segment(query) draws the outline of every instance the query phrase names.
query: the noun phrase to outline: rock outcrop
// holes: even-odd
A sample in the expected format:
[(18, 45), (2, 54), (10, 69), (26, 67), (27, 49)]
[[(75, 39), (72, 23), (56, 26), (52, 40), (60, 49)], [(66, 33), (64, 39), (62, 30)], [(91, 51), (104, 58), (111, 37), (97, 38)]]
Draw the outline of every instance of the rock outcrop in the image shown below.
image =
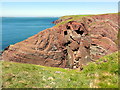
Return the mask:
[(57, 20), (52, 22), (52, 23), (57, 24), (62, 22), (68, 20), (72, 19), (72, 17), (68, 17), (70, 18), (62, 19), (61, 18)]
[[(86, 16), (79, 19), (78, 20), (70, 21), (64, 24), (58, 25), (60, 26), (55, 26), (51, 28), (44, 30), (33, 36), (21, 42), (17, 43), (6, 48), (2, 54), (3, 60), (18, 62), (35, 64), (47, 66), (67, 68), (80, 68), (80, 67), (88, 62), (96, 60), (101, 57), (103, 56), (111, 53), (117, 51), (117, 47), (118, 48), (116, 43), (118, 31), (118, 24), (117, 20), (118, 18), (117, 14), (108, 14), (104, 15), (100, 15)], [(60, 23), (60, 21), (55, 21), (55, 23)]]

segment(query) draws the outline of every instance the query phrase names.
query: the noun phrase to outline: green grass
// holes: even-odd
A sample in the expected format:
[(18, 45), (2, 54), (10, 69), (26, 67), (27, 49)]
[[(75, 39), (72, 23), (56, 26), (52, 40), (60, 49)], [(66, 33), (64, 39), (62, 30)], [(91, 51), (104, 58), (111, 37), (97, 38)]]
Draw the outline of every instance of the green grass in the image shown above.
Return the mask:
[[(74, 21), (79, 20), (83, 17), (90, 16), (92, 15), (70, 15), (68, 16), (63, 16), (59, 18), (62, 19), (68, 19), (68, 20), (64, 21), (61, 22), (54, 26), (56, 27), (60, 25), (64, 24), (70, 21)], [(69, 19), (67, 18), (71, 18), (73, 19)]]
[(72, 17), (73, 18), (77, 18), (85, 16), (91, 16), (89, 15), (69, 15), (67, 16), (63, 16), (59, 18), (62, 19), (66, 19)]
[[(82, 16), (83, 17), (95, 16), (91, 14), (92, 15), (87, 14), (89, 15), (72, 15), (64, 16), (60, 17), (60, 19), (64, 19), (62, 20), (67, 19), (69, 20), (63, 21), (61, 22), (56, 25), (55, 26), (55, 27), (59, 27), (58, 26), (66, 23), (70, 21), (76, 21), (81, 20)], [(117, 13), (107, 13), (105, 14), (98, 14), (96, 15), (100, 15), (113, 14), (119, 14)], [(68, 19), (68, 18), (72, 18), (73, 19)]]
[[(118, 53), (115, 53), (104, 57), (100, 59), (97, 62), (93, 63), (94, 62), (89, 63), (86, 67), (85, 65), (84, 68), (82, 71), (67, 69), (51, 67), (40, 66), (38, 65), (26, 64), (11, 62), (1, 61), (2, 65), (2, 71), (3, 69), (2, 76), (3, 82), (2, 86), (5, 88), (117, 88), (118, 86), (118, 57), (117, 59)], [(106, 61), (108, 62), (103, 62)]]

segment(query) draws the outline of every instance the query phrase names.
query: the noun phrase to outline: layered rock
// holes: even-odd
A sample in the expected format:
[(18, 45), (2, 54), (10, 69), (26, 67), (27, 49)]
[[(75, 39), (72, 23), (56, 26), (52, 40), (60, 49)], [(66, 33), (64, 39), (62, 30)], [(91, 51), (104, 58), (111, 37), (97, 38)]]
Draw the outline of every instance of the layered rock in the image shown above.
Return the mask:
[(117, 51), (117, 44), (115, 43), (117, 39), (118, 30), (117, 17), (118, 19), (117, 14), (110, 14), (106, 15), (97, 15), (84, 17), (74, 21), (70, 21), (64, 24), (62, 24), (56, 27), (56, 26), (42, 31), (39, 33), (23, 41), (10, 46), (5, 49), (2, 55), (4, 60), (18, 62), (35, 64), (48, 66), (57, 67), (61, 67), (66, 68), (64, 67), (73, 68), (78, 68), (90, 61), (96, 60), (101, 57), (107, 54)]

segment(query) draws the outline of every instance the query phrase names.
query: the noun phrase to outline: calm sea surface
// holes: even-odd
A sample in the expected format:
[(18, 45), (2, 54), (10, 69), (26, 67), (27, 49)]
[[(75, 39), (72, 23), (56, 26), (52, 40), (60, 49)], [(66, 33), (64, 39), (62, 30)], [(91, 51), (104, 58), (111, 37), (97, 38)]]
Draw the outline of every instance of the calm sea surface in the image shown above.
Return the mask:
[[(31, 36), (32, 36), (43, 30), (54, 26), (55, 25), (50, 22), (57, 20), (59, 18), (55, 17), (50, 18), (52, 17), (3, 17), (2, 20), (2, 50), (6, 47), (10, 45), (10, 44), (14, 44), (16, 43), (24, 40)], [(0, 43), (1, 45), (1, 40)], [(1, 31), (0, 33), (1, 35)]]

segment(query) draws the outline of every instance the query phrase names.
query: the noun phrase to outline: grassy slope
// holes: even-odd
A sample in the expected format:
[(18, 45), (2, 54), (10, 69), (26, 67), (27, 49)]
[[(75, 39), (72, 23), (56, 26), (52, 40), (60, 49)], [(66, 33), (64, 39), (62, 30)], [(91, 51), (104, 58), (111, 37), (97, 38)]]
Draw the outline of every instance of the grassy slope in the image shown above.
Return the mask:
[[(59, 27), (58, 26), (66, 23), (70, 21), (75, 21), (79, 20), (83, 17), (87, 17), (92, 16), (94, 15), (67, 15), (69, 16), (64, 16), (60, 17), (60, 19), (64, 19), (73, 18), (65, 21), (63, 21), (61, 22), (56, 25), (55, 26), (55, 27)], [(106, 13), (109, 14), (119, 14), (117, 13)], [(99, 15), (106, 15), (104, 14), (96, 14)]]
[(2, 62), (2, 66), (3, 72), (2, 77), (3, 75), (3, 87), (6, 88), (107, 88), (117, 88), (118, 86), (118, 53), (114, 53), (114, 54), (109, 55), (102, 58), (98, 60), (99, 62), (94, 63), (90, 63), (86, 66), (83, 67), (85, 68), (81, 71), (66, 69), (51, 67), (40, 66), (36, 65), (28, 64), (15, 63), (11, 62)]
[(81, 18), (87, 16), (91, 16), (89, 15), (68, 15), (70, 16), (66, 16), (60, 17), (60, 19), (64, 19), (73, 18), (65, 21), (63, 21), (61, 22), (54, 26), (56, 27), (60, 25), (64, 24), (70, 21), (75, 21), (81, 19)]

